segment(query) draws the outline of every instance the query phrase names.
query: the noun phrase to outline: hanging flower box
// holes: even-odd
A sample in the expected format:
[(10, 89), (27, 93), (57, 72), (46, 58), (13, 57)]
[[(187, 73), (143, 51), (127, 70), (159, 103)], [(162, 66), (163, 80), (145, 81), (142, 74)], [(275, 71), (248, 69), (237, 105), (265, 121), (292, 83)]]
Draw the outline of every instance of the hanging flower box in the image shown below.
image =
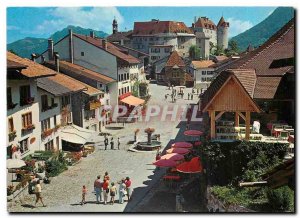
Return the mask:
[(30, 98), (25, 98), (20, 100), (20, 105), (22, 106), (34, 103), (34, 97), (28, 97)]
[(14, 140), (16, 136), (16, 130), (13, 131), (8, 134), (9, 138), (9, 140), (10, 142)]
[(8, 103), (7, 105), (7, 109), (10, 110), (10, 109), (14, 109), (18, 103)]
[(49, 136), (53, 133), (54, 129), (48, 129), (44, 131), (41, 136), (43, 137), (41, 138), (45, 138)]

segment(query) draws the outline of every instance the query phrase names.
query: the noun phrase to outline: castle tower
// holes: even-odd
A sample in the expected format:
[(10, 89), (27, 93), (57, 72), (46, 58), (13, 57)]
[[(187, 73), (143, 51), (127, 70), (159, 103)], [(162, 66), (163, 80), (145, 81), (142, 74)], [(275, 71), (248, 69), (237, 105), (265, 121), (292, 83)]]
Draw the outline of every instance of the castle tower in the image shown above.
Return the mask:
[(227, 49), (228, 47), (228, 36), (229, 22), (226, 22), (223, 16), (222, 16), (219, 21), (217, 27), (217, 44), (218, 46), (224, 48), (222, 49)]
[(112, 24), (113, 30), (113, 34), (117, 33), (118, 31), (118, 24), (116, 19), (115, 17)]

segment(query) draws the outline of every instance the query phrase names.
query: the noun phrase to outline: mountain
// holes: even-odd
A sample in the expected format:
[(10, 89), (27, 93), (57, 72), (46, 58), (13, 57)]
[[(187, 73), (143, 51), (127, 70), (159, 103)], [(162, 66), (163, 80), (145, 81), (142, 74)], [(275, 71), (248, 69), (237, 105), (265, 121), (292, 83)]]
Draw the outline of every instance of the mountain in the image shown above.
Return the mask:
[(294, 8), (290, 7), (279, 7), (274, 10), (275, 11), (264, 20), (258, 24), (254, 26), (248, 30), (230, 39), (230, 41), (233, 40), (237, 42), (240, 51), (244, 51), (248, 46), (250, 44), (254, 47), (258, 47), (266, 41), (282, 27), (290, 20), (294, 17), (295, 13), (295, 12)]
[[(41, 38), (27, 37), (26, 38), (7, 44), (7, 50), (12, 50), (17, 54), (22, 57), (26, 58), (30, 58), (31, 54), (33, 53), (40, 54), (46, 50), (47, 48), (48, 43), (48, 39)], [(100, 37), (107, 37), (108, 35), (107, 33), (100, 31), (96, 31), (91, 29), (87, 29), (77, 26), (71, 26), (71, 25), (61, 30), (56, 32), (49, 37), (53, 39), (54, 43), (58, 41), (64, 37), (68, 34), (69, 29), (72, 29), (74, 33), (85, 35), (89, 35), (91, 30), (95, 32), (95, 36)]]

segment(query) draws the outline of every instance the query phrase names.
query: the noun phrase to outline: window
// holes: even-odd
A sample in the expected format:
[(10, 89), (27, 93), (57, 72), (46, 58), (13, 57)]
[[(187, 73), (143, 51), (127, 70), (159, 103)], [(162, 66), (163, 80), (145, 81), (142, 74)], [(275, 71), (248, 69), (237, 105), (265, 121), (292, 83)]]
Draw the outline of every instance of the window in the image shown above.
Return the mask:
[(12, 105), (12, 100), (11, 87), (8, 87), (7, 90), (7, 103), (8, 105)]
[(27, 152), (29, 148), (28, 147), (28, 138), (25, 139), (21, 141), (20, 141), (19, 145), (20, 143), (20, 151), (22, 154), (26, 152), (26, 150)]
[(54, 106), (55, 103), (54, 98), (51, 98), (51, 106)]
[(20, 104), (21, 106), (26, 105), (31, 96), (30, 93), (30, 86), (28, 85), (24, 86), (20, 86)]
[(54, 144), (52, 139), (51, 141), (50, 141), (46, 143), (45, 144), (45, 151), (53, 151), (54, 149)]
[(81, 52), (81, 56), (84, 56), (86, 54), (83, 52)]
[(68, 105), (69, 103), (70, 105), (70, 96), (63, 96), (62, 99), (62, 107), (64, 107)]
[(8, 119), (8, 123), (9, 133), (13, 132), (14, 130), (13, 118), (12, 117)]
[(46, 130), (50, 129), (50, 118), (48, 118), (42, 121), (41, 122), (41, 128), (42, 132), (46, 131)]
[(173, 77), (179, 77), (179, 72), (173, 72)]
[(119, 76), (119, 81), (121, 81), (121, 75), (117, 75)]
[(206, 80), (206, 77), (204, 77), (200, 80), (203, 82), (207, 81)]
[(57, 126), (57, 115), (54, 115), (54, 127)]
[(207, 75), (213, 75), (214, 73), (214, 71), (207, 71)]
[(202, 75), (206, 75), (206, 71), (202, 71)]
[(129, 80), (129, 73), (127, 73), (127, 80)]
[(29, 113), (23, 114), (22, 117), (22, 127), (25, 128), (31, 125), (32, 125), (32, 114), (30, 111)]
[(42, 95), (41, 97), (42, 107), (42, 111), (46, 111), (48, 108), (48, 96), (46, 95)]
[(169, 48), (165, 48), (164, 51), (165, 53), (169, 53), (170, 51), (170, 49)]

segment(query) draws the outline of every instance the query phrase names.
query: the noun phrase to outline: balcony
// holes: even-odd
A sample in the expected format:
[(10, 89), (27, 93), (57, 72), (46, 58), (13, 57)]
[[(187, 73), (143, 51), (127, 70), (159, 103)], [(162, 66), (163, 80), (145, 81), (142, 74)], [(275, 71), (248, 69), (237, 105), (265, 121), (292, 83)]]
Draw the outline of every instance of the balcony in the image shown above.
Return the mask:
[(15, 108), (18, 103), (15, 103), (11, 102), (7, 104), (7, 110), (10, 110)]
[(93, 101), (89, 101), (86, 105), (86, 108), (89, 110), (94, 110), (101, 107), (101, 103), (100, 100), (91, 100)]
[(54, 132), (54, 128), (52, 129), (48, 129), (42, 132), (41, 137), (43, 139), (49, 136)]
[(35, 125), (33, 124), (31, 124), (27, 126), (22, 128), (22, 132), (23, 136), (24, 134), (28, 134), (30, 132), (34, 129), (35, 129)]
[(23, 106), (28, 105), (34, 103), (34, 97), (29, 97), (27, 98), (22, 99), (21, 97), (20, 102), (20, 106)]
[(16, 130), (13, 131), (8, 134), (9, 138), (9, 142), (13, 141), (15, 139), (16, 135)]
[(43, 106), (41, 111), (44, 112), (54, 108), (58, 106), (58, 104), (56, 103), (55, 103), (50, 106), (44, 107)]

